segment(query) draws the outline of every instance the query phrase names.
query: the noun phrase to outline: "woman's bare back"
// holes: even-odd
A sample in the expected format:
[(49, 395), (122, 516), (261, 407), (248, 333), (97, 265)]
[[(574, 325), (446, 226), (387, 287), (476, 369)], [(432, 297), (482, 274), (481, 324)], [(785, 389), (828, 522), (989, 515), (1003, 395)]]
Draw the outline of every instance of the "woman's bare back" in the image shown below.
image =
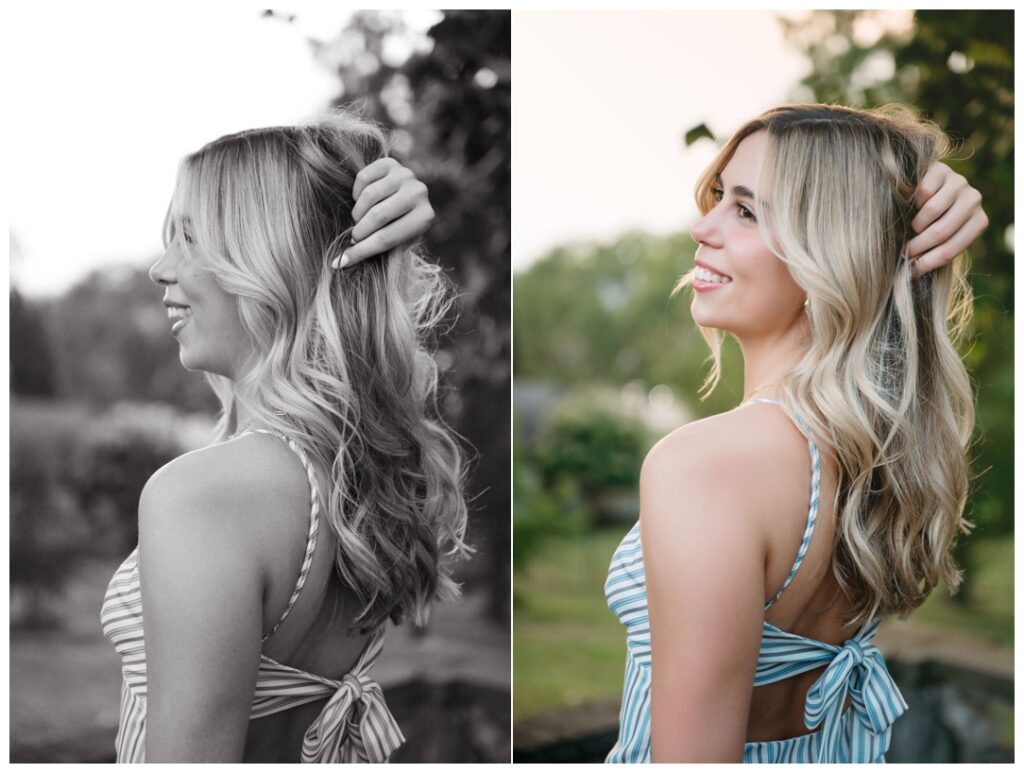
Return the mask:
[[(311, 674), (338, 680), (351, 671), (371, 639), (371, 633), (359, 631), (353, 624), (360, 610), (351, 590), (344, 586), (335, 568), (336, 537), (324, 519), (325, 485), (323, 471), (316, 469), (320, 522), (311, 565), (304, 585), (288, 615), (263, 645), (263, 655), (277, 663)], [(295, 503), (281, 516), (285, 526), (272, 553), (281, 558), (267, 566), (268, 589), (264, 612), (265, 621), (278, 620), (294, 588), (305, 552), (310, 513), (310, 487), (306, 473), (295, 454), (281, 441), (263, 436), (256, 453), (270, 456), (264, 461), (287, 471), (289, 488), (296, 490)], [(245, 745), (244, 762), (297, 762), (300, 758), (303, 737), (326, 703), (326, 698), (250, 721)]]
[[(843, 626), (843, 618), (849, 612), (833, 574), (831, 559), (836, 531), (835, 497), (837, 473), (833, 462), (821, 454), (820, 500), (812, 539), (800, 568), (786, 592), (766, 613), (766, 621), (782, 630), (827, 643), (840, 645), (854, 634), (855, 630)], [(824, 666), (780, 681), (755, 687), (751, 698), (747, 734), (747, 742), (781, 740), (811, 733), (803, 721), (807, 692), (824, 670)], [(772, 515), (780, 521), (779, 528), (770, 530), (769, 560), (766, 569), (765, 588), (779, 587), (793, 561), (806, 515), (806, 506), (791, 513), (779, 512)]]

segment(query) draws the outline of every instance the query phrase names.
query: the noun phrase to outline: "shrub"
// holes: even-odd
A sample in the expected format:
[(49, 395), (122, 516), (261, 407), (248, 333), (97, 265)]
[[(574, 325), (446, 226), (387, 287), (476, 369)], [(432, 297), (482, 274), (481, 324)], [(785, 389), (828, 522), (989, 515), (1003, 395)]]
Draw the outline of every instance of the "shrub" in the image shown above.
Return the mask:
[(118, 406), (98, 416), (85, 407), (60, 402), (15, 400), (11, 405), (11, 584), (25, 603), (23, 623), (35, 628), (55, 622), (47, 607), (49, 598), (60, 589), (85, 557), (124, 556), (137, 542), (137, 504), (144, 484), (157, 469), (192, 446), (206, 422), (182, 416), (170, 408), (158, 406)]
[(603, 491), (636, 486), (646, 444), (646, 430), (639, 421), (628, 416), (609, 399), (596, 395), (570, 395), (557, 405), (541, 429), (533, 456), (547, 486), (564, 477), (574, 480), (585, 498), (592, 503)]

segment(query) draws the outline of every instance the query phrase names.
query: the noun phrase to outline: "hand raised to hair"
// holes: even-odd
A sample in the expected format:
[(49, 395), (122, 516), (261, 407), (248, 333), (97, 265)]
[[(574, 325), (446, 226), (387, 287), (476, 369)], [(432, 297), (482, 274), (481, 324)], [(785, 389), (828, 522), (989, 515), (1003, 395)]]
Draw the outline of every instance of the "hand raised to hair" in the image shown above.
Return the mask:
[(934, 161), (928, 169), (918, 188), (916, 203), (919, 209), (911, 224), (916, 236), (906, 244), (906, 254), (911, 260), (911, 270), (914, 277), (918, 277), (949, 262), (963, 251), (982, 234), (990, 222), (981, 205), (982, 198), (980, 192), (971, 186), (964, 176), (956, 173), (944, 163)]
[(432, 223), (435, 214), (429, 202), (426, 185), (409, 169), (392, 158), (381, 158), (364, 167), (356, 176), (353, 188), (354, 205), (352, 214), (356, 224), (352, 231), (353, 245), (346, 250), (337, 267), (348, 268), (369, 257), (380, 254), (397, 245), (422, 235)]

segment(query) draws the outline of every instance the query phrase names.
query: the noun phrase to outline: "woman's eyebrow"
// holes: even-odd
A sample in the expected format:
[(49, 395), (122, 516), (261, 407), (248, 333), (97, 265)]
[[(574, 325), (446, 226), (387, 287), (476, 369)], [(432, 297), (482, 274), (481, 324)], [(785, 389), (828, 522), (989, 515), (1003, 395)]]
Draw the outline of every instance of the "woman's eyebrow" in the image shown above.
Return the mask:
[[(731, 191), (734, 196), (738, 198), (745, 198), (753, 200), (755, 197), (753, 192), (747, 187), (741, 185), (737, 185), (732, 187)], [(719, 186), (724, 189), (725, 187), (720, 174), (716, 174), (716, 180)]]

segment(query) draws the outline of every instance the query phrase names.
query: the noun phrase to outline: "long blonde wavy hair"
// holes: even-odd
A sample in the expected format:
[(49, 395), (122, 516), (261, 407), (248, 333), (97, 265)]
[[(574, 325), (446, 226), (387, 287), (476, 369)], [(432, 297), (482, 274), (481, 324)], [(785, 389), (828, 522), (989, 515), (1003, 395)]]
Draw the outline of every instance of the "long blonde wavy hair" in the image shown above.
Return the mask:
[(436, 408), (438, 369), (434, 355), (435, 333), (450, 309), (453, 294), (438, 265), (425, 261), (408, 243), (342, 271), (329, 266), (351, 241), (354, 178), (363, 167), (388, 153), (386, 137), (375, 125), (341, 112), (306, 125), (251, 130), (219, 138), (183, 159), (164, 237), (173, 240), (175, 230), (186, 226), (192, 241), (181, 246), (213, 275), (224, 290), (236, 296), (241, 321), (255, 345), (247, 366), (236, 382), (210, 373), (208, 378), (221, 403), (220, 440), (236, 429), (236, 405), (245, 404), (254, 422), (294, 439), (329, 477), (324, 517), (336, 536), (335, 568), (362, 605), (354, 625), (366, 630), (411, 616), (424, 623), (431, 601), (459, 596), (446, 556), (465, 555), (466, 508), (460, 447)]
[[(795, 282), (807, 293), (809, 341), (805, 356), (780, 384), (781, 402), (836, 464), (839, 476), (836, 506), (838, 524), (832, 562), (834, 575), (851, 608), (847, 624), (860, 624), (881, 614), (907, 615), (924, 601), (941, 579), (955, 593), (962, 576), (950, 553), (957, 535), (970, 529), (963, 515), (970, 482), (968, 451), (974, 424), (973, 396), (968, 374), (957, 350), (972, 316), (972, 298), (963, 257), (914, 280), (902, 249), (911, 236), (917, 186), (930, 163), (948, 153), (948, 142), (939, 128), (898, 105), (867, 111), (832, 105), (798, 104), (771, 109), (738, 129), (697, 183), (696, 198), (702, 214), (714, 207), (712, 185), (744, 138), (764, 130), (768, 139), (756, 186), (755, 211), (766, 245), (786, 264)], [(701, 329), (711, 348), (713, 365), (703, 390), (707, 395), (720, 377), (720, 332)]]

